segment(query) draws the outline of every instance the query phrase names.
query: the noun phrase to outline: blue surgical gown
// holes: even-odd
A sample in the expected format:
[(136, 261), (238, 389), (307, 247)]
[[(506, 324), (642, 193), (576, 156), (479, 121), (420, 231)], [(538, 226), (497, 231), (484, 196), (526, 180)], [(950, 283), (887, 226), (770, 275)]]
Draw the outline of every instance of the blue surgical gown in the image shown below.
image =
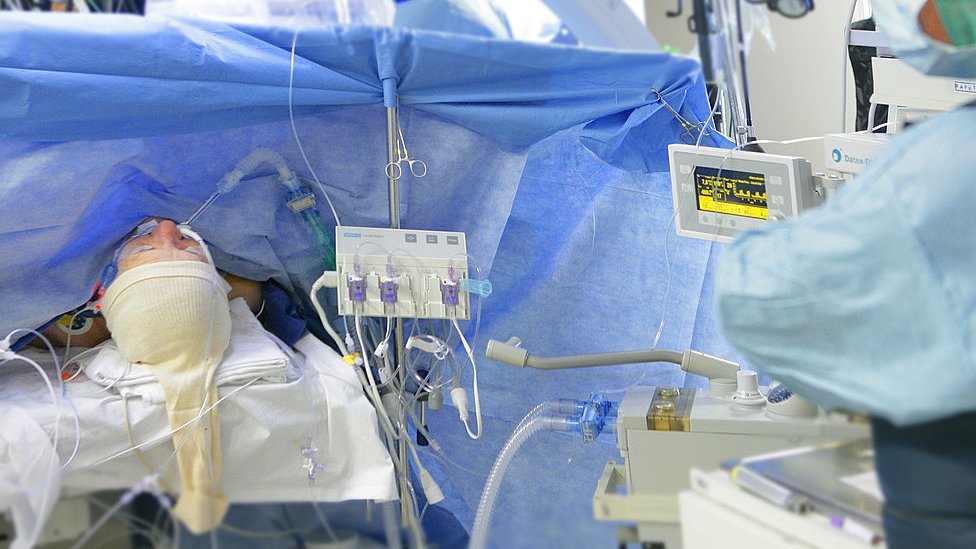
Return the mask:
[(773, 223), (741, 235), (721, 253), (716, 279), (716, 306), (721, 328), (728, 339), (757, 368), (825, 407), (865, 412), (904, 427), (976, 410), (976, 151), (976, 107), (969, 106), (911, 128), (894, 138), (875, 158), (871, 166), (824, 205), (785, 222)]

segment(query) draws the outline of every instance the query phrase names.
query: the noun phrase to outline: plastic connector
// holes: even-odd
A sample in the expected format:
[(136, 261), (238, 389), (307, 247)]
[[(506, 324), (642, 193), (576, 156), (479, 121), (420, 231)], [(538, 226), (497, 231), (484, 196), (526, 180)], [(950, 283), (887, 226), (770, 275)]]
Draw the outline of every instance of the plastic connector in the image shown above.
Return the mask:
[(712, 379), (735, 379), (740, 368), (737, 363), (692, 350), (687, 350), (683, 352), (682, 361), (680, 366), (682, 370)]
[(434, 389), (429, 393), (428, 398), (428, 406), (430, 410), (435, 411), (442, 409), (444, 400), (442, 391), (439, 389)]
[(616, 417), (617, 403), (606, 399), (603, 395), (592, 394), (589, 401), (584, 402), (578, 420), (578, 425), (579, 431), (584, 443), (593, 443), (609, 424), (616, 421)]
[(488, 341), (486, 352), (486, 357), (492, 360), (516, 366), (522, 368), (526, 366), (528, 359), (528, 351), (518, 346), (522, 343), (516, 338), (510, 338), (507, 343), (492, 339)]
[(301, 467), (306, 471), (307, 480), (311, 483), (315, 482), (317, 473), (324, 468), (324, 465), (317, 460), (319, 450), (315, 445), (312, 439), (308, 438), (300, 449), (300, 453), (303, 459)]
[(379, 283), (380, 297), (381, 302), (388, 304), (396, 304), (398, 297), (398, 285), (395, 279), (391, 278), (381, 278)]
[(366, 300), (366, 279), (357, 275), (350, 275), (347, 280), (348, 295), (350, 300), (355, 303), (364, 303)]
[(217, 192), (221, 194), (226, 194), (235, 188), (240, 182), (246, 173), (240, 169), (236, 169), (225, 173), (221, 180), (217, 185)]
[(306, 189), (301, 189), (297, 191), (289, 191), (286, 204), (292, 212), (297, 214), (307, 209), (312, 208), (316, 205), (316, 200), (314, 194)]
[(479, 280), (464, 278), (466, 279), (461, 280), (460, 287), (462, 291), (475, 294), (484, 299), (490, 296), (493, 290), (493, 286), (489, 280)]
[(378, 368), (378, 373), (380, 378), (380, 382), (385, 385), (385, 384), (389, 383), (393, 376), (393, 374), (389, 366), (384, 362)]
[(419, 466), (419, 475), (424, 494), (429, 504), (435, 504), (445, 499), (442, 491), (439, 486), (430, 474), (425, 468)]
[(431, 341), (427, 339), (415, 336), (410, 337), (405, 345), (406, 349), (409, 350), (416, 348), (420, 350), (434, 355), (438, 360), (442, 360), (446, 358), (450, 352), (448, 348), (439, 341)]
[(459, 299), (459, 285), (452, 279), (442, 279), (440, 284), (442, 303), (447, 306), (452, 307), (457, 307)]
[(457, 409), (460, 421), (466, 424), (468, 420), (468, 400), (466, 390), (462, 387), (456, 387), (451, 389), (450, 396), (451, 394), (451, 400), (453, 404)]

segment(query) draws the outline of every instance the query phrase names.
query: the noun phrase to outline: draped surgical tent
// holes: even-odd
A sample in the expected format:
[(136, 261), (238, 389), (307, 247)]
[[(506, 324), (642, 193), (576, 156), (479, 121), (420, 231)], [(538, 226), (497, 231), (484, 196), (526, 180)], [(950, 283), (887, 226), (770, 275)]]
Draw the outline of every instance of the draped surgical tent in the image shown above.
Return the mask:
[[(496, 290), (484, 303), (477, 344), (486, 435), (469, 441), (450, 406), (427, 419), (445, 455), (424, 454), (448, 498), (444, 504), (469, 527), (491, 460), (520, 418), (538, 403), (549, 398), (586, 398), (590, 392), (607, 391), (611, 399), (636, 382), (682, 384), (683, 374), (667, 364), (561, 372), (522, 371), (483, 359), (486, 339), (519, 336), (532, 353), (551, 355), (660, 347), (729, 354), (712, 325), (707, 281), (711, 244), (674, 237), (666, 151), (667, 144), (698, 139), (672, 112), (695, 124), (708, 119), (709, 110), (698, 62), (679, 56), (524, 43), (382, 27), (352, 26), (291, 28), (119, 15), (0, 14), (0, 221), (0, 337), (18, 328), (34, 328), (85, 301), (122, 236), (148, 214), (184, 220), (212, 193), (223, 175), (256, 147), (276, 150), (315, 193), (323, 219), (332, 220), (322, 190), (328, 193), (343, 225), (389, 227), (386, 107), (399, 105), (404, 140), (412, 157), (426, 161), (428, 177), (400, 179), (400, 224), (406, 228), (465, 231), (472, 260)], [(614, 526), (591, 519), (591, 493), (606, 461), (617, 456), (613, 437), (588, 446), (564, 434), (544, 434), (526, 444), (508, 472), (490, 535), (493, 544), (525, 548), (541, 541), (566, 548), (612, 544)], [(278, 281), (305, 308), (308, 289), (323, 270), (312, 242), (269, 168), (255, 172), (206, 211), (193, 227), (211, 242), (218, 268), (246, 278)], [(724, 146), (706, 131), (702, 144)]]

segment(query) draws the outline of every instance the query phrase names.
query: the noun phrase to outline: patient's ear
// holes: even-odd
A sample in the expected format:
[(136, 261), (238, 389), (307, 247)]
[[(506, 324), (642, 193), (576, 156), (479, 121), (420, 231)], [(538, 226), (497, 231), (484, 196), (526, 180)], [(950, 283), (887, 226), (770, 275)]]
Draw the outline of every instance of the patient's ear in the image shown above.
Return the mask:
[[(92, 325), (83, 333), (72, 333), (70, 343), (72, 348), (80, 347), (87, 348), (93, 347), (109, 339), (111, 335), (107, 327), (104, 317), (100, 316), (96, 316), (91, 319)], [(54, 347), (66, 347), (68, 342), (68, 333), (56, 323), (43, 331), (43, 334)], [(30, 344), (37, 347), (45, 347), (44, 343), (39, 339), (34, 339)]]
[(260, 283), (255, 281), (239, 277), (229, 274), (224, 274), (224, 279), (232, 288), (228, 295), (228, 302), (238, 297), (243, 298), (252, 312), (256, 314), (260, 309), (263, 299), (263, 297)]

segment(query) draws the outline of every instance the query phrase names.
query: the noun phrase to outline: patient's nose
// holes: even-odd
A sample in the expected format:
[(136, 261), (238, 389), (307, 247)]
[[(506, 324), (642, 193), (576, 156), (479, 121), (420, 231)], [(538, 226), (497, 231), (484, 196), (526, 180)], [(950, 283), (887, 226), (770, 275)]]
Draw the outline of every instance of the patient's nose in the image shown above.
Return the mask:
[(153, 244), (158, 247), (163, 246), (168, 246), (177, 247), (177, 244), (182, 240), (183, 236), (173, 221), (169, 220), (161, 220), (158, 224), (151, 232)]

